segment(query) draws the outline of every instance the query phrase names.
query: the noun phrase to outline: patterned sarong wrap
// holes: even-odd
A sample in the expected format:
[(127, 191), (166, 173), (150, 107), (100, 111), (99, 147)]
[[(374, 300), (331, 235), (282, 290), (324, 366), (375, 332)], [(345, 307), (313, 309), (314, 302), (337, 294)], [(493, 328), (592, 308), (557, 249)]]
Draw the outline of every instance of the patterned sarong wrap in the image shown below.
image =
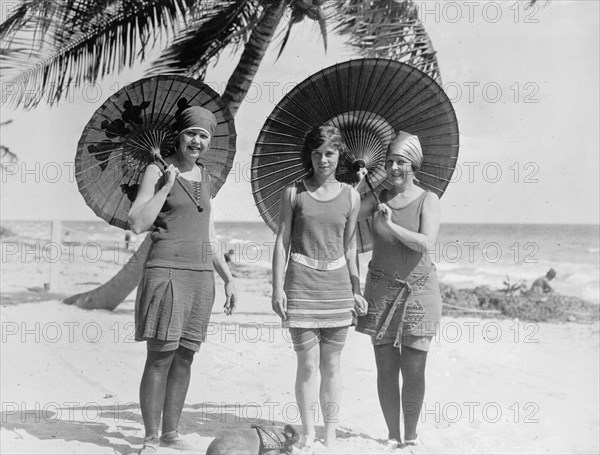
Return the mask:
[(434, 265), (425, 273), (415, 276), (411, 274), (404, 280), (388, 275), (378, 270), (374, 270), (369, 263), (369, 272), (366, 280), (364, 297), (369, 303), (367, 315), (358, 317), (356, 331), (372, 336), (374, 344), (382, 344), (389, 343), (393, 338), (395, 347), (400, 347), (404, 331), (414, 336), (434, 336), (437, 328), (439, 317), (425, 319), (419, 297), (431, 278), (437, 283)]

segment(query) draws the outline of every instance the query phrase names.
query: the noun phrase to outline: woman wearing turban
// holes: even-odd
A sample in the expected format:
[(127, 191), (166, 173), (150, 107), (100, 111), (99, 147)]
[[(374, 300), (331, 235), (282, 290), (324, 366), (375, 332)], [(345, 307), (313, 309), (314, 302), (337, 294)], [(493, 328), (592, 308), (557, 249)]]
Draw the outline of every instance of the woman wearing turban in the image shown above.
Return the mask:
[[(416, 430), (424, 395), (425, 385), (424, 374), (428, 350), (440, 320), (442, 304), (435, 268), (428, 254), (433, 251), (440, 224), (440, 206), (438, 196), (417, 186), (415, 174), (424, 159), (418, 137), (404, 132), (399, 132), (388, 148), (385, 165), (388, 180), (392, 187), (380, 193), (380, 203), (372, 195), (362, 200), (359, 219), (373, 215), (373, 251), (365, 286), (364, 296), (369, 304), (368, 314), (365, 320), (378, 321), (385, 320), (383, 310), (400, 302), (399, 296), (403, 286), (411, 290), (403, 308), (395, 313), (386, 331), (375, 337), (375, 328), (367, 329), (359, 322), (357, 330), (372, 335), (377, 369), (377, 384), (380, 403), (388, 429), (388, 437), (393, 445), (400, 442), (400, 414), (401, 408), (404, 416), (404, 444), (415, 445), (419, 442)], [(402, 389), (398, 383), (402, 374)]]
[[(209, 173), (196, 162), (208, 149), (217, 124), (215, 117), (210, 111), (198, 106), (183, 109), (177, 116), (178, 137), (175, 152), (165, 158), (167, 166), (163, 171), (157, 164), (148, 164), (135, 200), (129, 213), (129, 220), (135, 234), (149, 230), (152, 242), (138, 290), (135, 309), (136, 341), (147, 340), (147, 357), (140, 387), (140, 403), (146, 434), (141, 454), (158, 453), (159, 445), (184, 450), (192, 448), (178, 433), (178, 426), (189, 384), (192, 359), (204, 340), (214, 300), (214, 269), (225, 282), (225, 313), (230, 314), (235, 309), (237, 296), (231, 273), (226, 263), (222, 261), (215, 235), (211, 206), (211, 183)], [(158, 437), (162, 413), (162, 436)]]

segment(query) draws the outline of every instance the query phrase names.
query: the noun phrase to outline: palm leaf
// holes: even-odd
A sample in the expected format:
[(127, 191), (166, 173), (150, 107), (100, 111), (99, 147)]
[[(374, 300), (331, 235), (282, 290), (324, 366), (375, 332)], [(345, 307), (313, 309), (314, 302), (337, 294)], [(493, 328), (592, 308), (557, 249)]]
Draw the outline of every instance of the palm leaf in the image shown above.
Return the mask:
[(258, 0), (229, 0), (220, 2), (219, 8), (214, 9), (203, 14), (197, 14), (188, 22), (188, 26), (179, 32), (172, 44), (162, 52), (160, 56), (152, 65), (151, 69), (147, 72), (148, 76), (159, 74), (178, 74), (202, 78), (203, 80), (207, 63), (229, 45), (233, 44), (233, 53), (241, 44), (246, 42), (249, 33), (260, 18), (264, 10)]
[(375, 0), (371, 1), (351, 0), (335, 2), (337, 13), (334, 17), (336, 24), (334, 29), (340, 34), (347, 37), (348, 42), (364, 57), (376, 57), (387, 58), (407, 63), (426, 73), (441, 84), (441, 78), (436, 55), (428, 35), (419, 19), (417, 5), (411, 0)]
[(327, 23), (331, 15), (326, 13), (327, 9), (326, 1), (322, 0), (288, 0), (290, 12), (287, 29), (280, 45), (277, 59), (280, 57), (287, 43), (291, 33), (292, 27), (306, 18), (310, 18), (318, 23), (323, 41), (325, 51), (327, 51)]
[(12, 41), (16, 34), (23, 35), (23, 32), (34, 32), (29, 38), (34, 40), (27, 42), (32, 47), (40, 46), (42, 36), (52, 22), (52, 19), (61, 5), (51, 0), (24, 0), (0, 26), (0, 40), (3, 44), (3, 47), (13, 43)]
[(6, 164), (10, 163), (14, 163), (18, 162), (18, 158), (16, 154), (10, 151), (11, 150), (7, 147), (2, 145), (0, 145), (0, 168), (4, 168)]
[(50, 6), (47, 0), (27, 1), (23, 8), (18, 8), (0, 28), (0, 37), (3, 43), (0, 55), (0, 65), (3, 71), (3, 81), (11, 89), (8, 103), (14, 105), (22, 104), (27, 108), (34, 107), (43, 99), (52, 104), (58, 101), (76, 85), (86, 81), (93, 82), (104, 75), (114, 72), (145, 58), (146, 52), (160, 37), (173, 35), (184, 21), (185, 15), (199, 6), (202, 0), (100, 0), (70, 0)]
[[(0, 145), (0, 169), (4, 169), (6, 164), (11, 163), (18, 162), (18, 158), (15, 153), (11, 152), (9, 148), (3, 145)], [(2, 127), (10, 124), (13, 122), (12, 118), (4, 121), (0, 122), (0, 127)]]

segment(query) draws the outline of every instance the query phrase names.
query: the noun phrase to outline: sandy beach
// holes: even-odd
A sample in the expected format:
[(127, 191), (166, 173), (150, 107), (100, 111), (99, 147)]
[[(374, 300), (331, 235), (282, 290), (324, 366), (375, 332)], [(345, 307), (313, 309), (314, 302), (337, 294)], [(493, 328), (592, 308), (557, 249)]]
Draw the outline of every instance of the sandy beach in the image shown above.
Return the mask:
[[(382, 444), (387, 432), (377, 399), (375, 365), (369, 338), (351, 330), (343, 356), (343, 399), (339, 411), (339, 444), (335, 449), (318, 446), (315, 453), (369, 454), (392, 453), (598, 453), (600, 449), (599, 390), (599, 322), (555, 324), (468, 316), (444, 317), (428, 358), (426, 397), (419, 430), (423, 445), (391, 451)], [(60, 286), (54, 293), (41, 292), (49, 265), (41, 255), (4, 255), (2, 271), (2, 316), (1, 391), (2, 397), (1, 452), (7, 454), (77, 453), (82, 454), (130, 454), (138, 451), (144, 434), (138, 403), (138, 388), (145, 358), (145, 344), (133, 342), (134, 293), (114, 311), (84, 310), (61, 303), (63, 297), (94, 288), (112, 276), (121, 266), (109, 248), (102, 257), (94, 262), (80, 260), (82, 252), (75, 249), (74, 260), (61, 259)], [(180, 430), (202, 452), (220, 432), (249, 428), (253, 424), (300, 426), (293, 392), (295, 357), (289, 338), (270, 309), (270, 269), (257, 264), (235, 266), (240, 302), (237, 312), (228, 318), (221, 311), (224, 298), (220, 280), (207, 342), (196, 357)]]

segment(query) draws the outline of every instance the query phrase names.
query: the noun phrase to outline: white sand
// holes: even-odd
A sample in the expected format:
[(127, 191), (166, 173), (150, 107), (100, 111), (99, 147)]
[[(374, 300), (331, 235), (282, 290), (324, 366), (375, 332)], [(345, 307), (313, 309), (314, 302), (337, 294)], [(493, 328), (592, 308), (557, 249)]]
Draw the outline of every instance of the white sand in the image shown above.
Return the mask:
[[(531, 324), (509, 320), (470, 318), (443, 318), (439, 340), (432, 347), (428, 360), (425, 405), (419, 429), (424, 445), (389, 452), (380, 442), (387, 434), (377, 398), (375, 367), (369, 338), (351, 331), (343, 356), (344, 396), (339, 415), (339, 447), (316, 453), (372, 454), (387, 453), (599, 453), (599, 325), (563, 324)], [(4, 264), (3, 279), (1, 374), (2, 420), (0, 452), (4, 454), (61, 453), (135, 453), (142, 443), (143, 429), (138, 404), (138, 388), (145, 358), (145, 344), (133, 342), (133, 295), (114, 312), (84, 310), (64, 305), (57, 300), (23, 303), (25, 286), (43, 278), (33, 265), (15, 261)], [(222, 431), (249, 427), (252, 423), (299, 424), (294, 403), (295, 354), (270, 307), (269, 271), (248, 267), (236, 283), (242, 297), (237, 313), (227, 318), (220, 310), (224, 297), (219, 285), (210, 337), (194, 361), (191, 385), (179, 429), (203, 451), (214, 437)], [(118, 264), (68, 264), (61, 272), (70, 279), (68, 292), (79, 292), (94, 287), (77, 283), (102, 282), (117, 270)]]

